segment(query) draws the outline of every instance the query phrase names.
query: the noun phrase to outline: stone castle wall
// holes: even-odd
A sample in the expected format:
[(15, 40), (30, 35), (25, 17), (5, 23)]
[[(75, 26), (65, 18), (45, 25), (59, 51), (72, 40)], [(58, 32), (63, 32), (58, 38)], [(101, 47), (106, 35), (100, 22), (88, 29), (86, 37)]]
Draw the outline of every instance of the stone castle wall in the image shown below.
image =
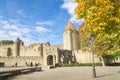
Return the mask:
[[(31, 47), (27, 46), (26, 48), (24, 45), (20, 45), (20, 51), (19, 49), (20, 55), (18, 56), (42, 56), (43, 54), (43, 47), (42, 49), (43, 46), (39, 44), (36, 45)], [(17, 56), (16, 53), (16, 51), (15, 44), (11, 45), (8, 45), (0, 46), (0, 56)], [(9, 48), (10, 50), (11, 51), (8, 50)]]
[[(89, 51), (76, 50), (72, 52), (73, 54), (74, 55), (75, 55), (76, 62), (79, 63), (92, 63), (92, 53), (88, 52)], [(96, 55), (94, 55), (94, 59), (95, 63), (100, 63), (101, 62), (99, 57)]]
[(0, 46), (0, 56), (12, 56), (10, 55), (14, 56), (15, 52), (15, 45), (14, 44), (12, 45), (6, 45)]
[(31, 62), (32, 62), (34, 66), (36, 62), (38, 65), (38, 63), (42, 65), (45, 64), (43, 62), (43, 58), (36, 56), (26, 56), (28, 57), (24, 56), (20, 57), (16, 57), (10, 56), (12, 57), (0, 57), (0, 62), (4, 62), (5, 64), (5, 66), (15, 66), (15, 63), (17, 63), (17, 66), (28, 66), (26, 64), (26, 62), (29, 66)]
[(24, 46), (20, 48), (20, 56), (29, 56), (27, 55), (32, 56), (42, 56), (42, 52), (43, 53), (40, 45), (39, 44), (33, 47), (24, 47)]
[[(8, 45), (0, 46), (0, 62), (4, 62), (5, 64), (5, 66), (14, 66), (15, 62), (16, 64), (17, 62), (18, 66), (25, 66), (26, 61), (28, 63), (32, 62), (33, 64), (38, 63), (42, 64), (43, 65), (48, 65), (46, 64), (47, 62), (47, 58), (50, 54), (51, 55), (53, 56), (55, 60), (53, 61), (56, 63), (58, 63), (58, 50), (57, 46), (60, 47), (60, 44), (59, 46), (57, 45), (52, 46), (48, 43), (41, 43), (43, 44), (37, 43), (37, 44), (30, 46), (32, 45), (25, 47), (24, 45), (20, 45), (19, 48), (19, 56), (17, 55), (16, 50), (16, 44), (10, 45)], [(9, 49), (11, 50), (8, 50)]]
[[(1, 46), (0, 48), (2, 52), (0, 52), (0, 62), (4, 62), (5, 64), (5, 66), (14, 66), (17, 61), (18, 65), (19, 66), (25, 66), (25, 63), (28, 62), (28, 63), (33, 62), (33, 64), (36, 63), (41, 63), (43, 65), (47, 65), (47, 60), (48, 56), (51, 56), (49, 55), (53, 56), (54, 60), (54, 63), (59, 63), (59, 52), (58, 52), (59, 48), (61, 48), (63, 47), (60, 45), (53, 45), (55, 46), (49, 45), (45, 43), (45, 44), (42, 45), (38, 44), (37, 45), (30, 47), (32, 46), (27, 46), (26, 48), (23, 44), (23, 47), (21, 44), (20, 49), (20, 55), (18, 56), (14, 56), (13, 53), (13, 51), (15, 55), (15, 45), (11, 45)], [(12, 54), (8, 56), (7, 49), (3, 49), (6, 48), (11, 48), (11, 52)], [(60, 47), (58, 48), (56, 47)]]

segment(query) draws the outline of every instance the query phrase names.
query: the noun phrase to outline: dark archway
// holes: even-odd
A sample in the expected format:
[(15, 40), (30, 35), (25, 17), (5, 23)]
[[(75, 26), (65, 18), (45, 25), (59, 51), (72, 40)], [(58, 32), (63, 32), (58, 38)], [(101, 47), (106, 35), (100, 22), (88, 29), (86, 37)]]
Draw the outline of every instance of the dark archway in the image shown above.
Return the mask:
[(53, 65), (53, 56), (51, 55), (50, 54), (47, 58), (47, 65)]
[(7, 51), (7, 56), (12, 56), (12, 52), (11, 48), (8, 48)]

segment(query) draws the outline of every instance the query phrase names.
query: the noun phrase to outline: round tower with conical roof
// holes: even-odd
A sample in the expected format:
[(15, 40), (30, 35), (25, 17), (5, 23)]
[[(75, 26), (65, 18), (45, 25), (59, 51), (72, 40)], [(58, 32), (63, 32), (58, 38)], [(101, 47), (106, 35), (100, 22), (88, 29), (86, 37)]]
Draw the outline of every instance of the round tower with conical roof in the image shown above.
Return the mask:
[(79, 47), (80, 43), (79, 45), (78, 35), (79, 33), (78, 32), (70, 21), (69, 21), (65, 28), (63, 35), (64, 45), (64, 49), (67, 50), (77, 50), (81, 47)]

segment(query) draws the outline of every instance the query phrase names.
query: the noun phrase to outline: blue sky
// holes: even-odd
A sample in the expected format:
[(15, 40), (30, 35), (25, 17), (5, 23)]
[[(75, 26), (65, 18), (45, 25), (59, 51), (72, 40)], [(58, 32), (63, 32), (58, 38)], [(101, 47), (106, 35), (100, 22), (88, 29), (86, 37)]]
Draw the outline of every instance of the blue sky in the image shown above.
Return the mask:
[(49, 42), (52, 44), (62, 44), (63, 42), (63, 34), (62, 36), (65, 27), (69, 20), (75, 25), (75, 26), (77, 30), (78, 26), (83, 20), (75, 20), (74, 9), (76, 7), (76, 3), (75, 3), (71, 0), (0, 0), (0, 40), (14, 40), (18, 37), (22, 40), (24, 41), (25, 45), (27, 45), (33, 42), (37, 42), (40, 43), (45, 42)]

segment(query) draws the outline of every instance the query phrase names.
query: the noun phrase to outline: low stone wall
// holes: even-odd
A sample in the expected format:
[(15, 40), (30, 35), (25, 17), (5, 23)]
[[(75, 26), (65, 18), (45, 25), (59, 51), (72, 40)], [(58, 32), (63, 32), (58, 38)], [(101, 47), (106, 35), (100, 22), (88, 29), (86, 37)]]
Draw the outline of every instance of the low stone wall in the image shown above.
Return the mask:
[(0, 62), (4, 62), (4, 65), (7, 66), (14, 66), (12, 67), (21, 66), (31, 66), (31, 62), (33, 67), (34, 66), (37, 65), (35, 64), (41, 65), (45, 64), (43, 63), (43, 61), (44, 63), (43, 58), (36, 56), (19, 56), (15, 57), (11, 56), (12, 57), (0, 57)]

